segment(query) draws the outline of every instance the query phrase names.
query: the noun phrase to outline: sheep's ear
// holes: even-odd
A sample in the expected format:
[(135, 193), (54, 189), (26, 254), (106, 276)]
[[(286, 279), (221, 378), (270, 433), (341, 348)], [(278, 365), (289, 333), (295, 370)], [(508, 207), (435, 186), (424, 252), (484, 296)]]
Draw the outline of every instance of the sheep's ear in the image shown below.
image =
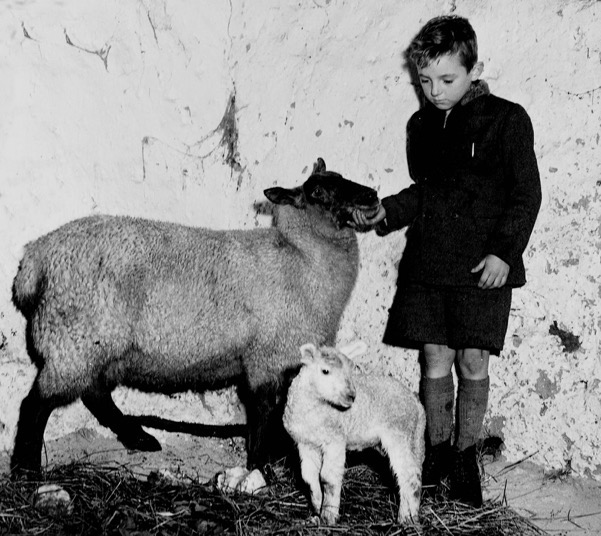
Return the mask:
[(364, 341), (360, 340), (355, 341), (351, 342), (344, 346), (339, 349), (339, 351), (347, 356), (348, 358), (353, 359), (359, 356), (364, 354), (367, 350), (367, 345)]
[(318, 352), (318, 351), (314, 344), (310, 343), (306, 343), (300, 347), (301, 359), (301, 363), (306, 364), (310, 364), (315, 358)]
[(313, 167), (312, 174), (321, 173), (325, 172), (326, 170), (326, 165), (324, 160), (320, 157), (318, 157), (316, 162)]
[(290, 189), (279, 187), (273, 187), (265, 190), (264, 191), (265, 196), (274, 204), (288, 204), (298, 208), (304, 208), (306, 205), (304, 194), (302, 188), (299, 187)]

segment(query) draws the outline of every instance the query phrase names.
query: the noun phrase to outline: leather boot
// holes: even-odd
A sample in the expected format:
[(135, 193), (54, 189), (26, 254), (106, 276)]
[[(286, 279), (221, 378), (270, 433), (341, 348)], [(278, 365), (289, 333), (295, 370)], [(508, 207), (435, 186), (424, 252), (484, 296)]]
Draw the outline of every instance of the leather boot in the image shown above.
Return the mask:
[(481, 508), (483, 503), (479, 466), (478, 464), (476, 446), (473, 445), (462, 451), (454, 449), (454, 460), (449, 477), (450, 488), (449, 499), (458, 502), (477, 508)]
[(422, 497), (434, 499), (445, 495), (445, 489), (443, 483), (448, 477), (451, 471), (453, 462), (453, 450), (449, 440), (448, 440), (434, 446), (427, 445), (425, 459), (422, 468)]

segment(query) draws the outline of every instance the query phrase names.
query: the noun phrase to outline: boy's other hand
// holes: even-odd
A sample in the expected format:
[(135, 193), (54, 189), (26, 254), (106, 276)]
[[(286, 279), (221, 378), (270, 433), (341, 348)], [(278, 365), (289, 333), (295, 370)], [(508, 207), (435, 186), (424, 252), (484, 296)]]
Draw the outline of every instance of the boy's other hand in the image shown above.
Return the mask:
[(489, 254), (479, 262), (480, 263), (471, 270), (472, 274), (481, 271), (482, 273), (478, 285), (479, 288), (486, 289), (492, 289), (499, 288), (505, 285), (509, 272), (509, 265), (504, 261), (495, 255)]
[(362, 211), (358, 210), (353, 211), (353, 219), (354, 223), (358, 226), (363, 227), (373, 226), (382, 221), (386, 218), (386, 211), (380, 203), (378, 210), (376, 214), (370, 218), (366, 217)]

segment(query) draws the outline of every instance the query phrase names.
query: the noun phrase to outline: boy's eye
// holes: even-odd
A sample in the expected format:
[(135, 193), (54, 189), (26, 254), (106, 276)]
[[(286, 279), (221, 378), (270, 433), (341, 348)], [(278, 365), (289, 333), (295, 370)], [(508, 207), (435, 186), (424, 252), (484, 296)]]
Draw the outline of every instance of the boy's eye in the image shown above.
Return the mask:
[(420, 79), (420, 83), (423, 85), (424, 84), (426, 84), (430, 81), (426, 79)]
[(453, 82), (453, 80), (444, 80), (444, 83), (448, 85), (452, 84)]

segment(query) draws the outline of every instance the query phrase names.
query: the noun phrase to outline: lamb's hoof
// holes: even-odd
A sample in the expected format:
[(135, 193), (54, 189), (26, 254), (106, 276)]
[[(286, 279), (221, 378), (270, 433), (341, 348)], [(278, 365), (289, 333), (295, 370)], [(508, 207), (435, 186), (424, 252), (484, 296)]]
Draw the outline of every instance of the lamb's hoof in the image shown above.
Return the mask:
[(338, 515), (327, 512), (321, 514), (320, 519), (322, 525), (331, 526), (335, 526), (338, 520)]
[(316, 527), (320, 525), (320, 517), (317, 515), (312, 515), (308, 518), (307, 523), (307, 525)]
[(161, 444), (151, 435), (142, 430), (135, 433), (128, 432), (127, 436), (120, 435), (118, 438), (125, 447), (129, 450), (133, 450), (149, 452), (154, 452), (162, 450)]

